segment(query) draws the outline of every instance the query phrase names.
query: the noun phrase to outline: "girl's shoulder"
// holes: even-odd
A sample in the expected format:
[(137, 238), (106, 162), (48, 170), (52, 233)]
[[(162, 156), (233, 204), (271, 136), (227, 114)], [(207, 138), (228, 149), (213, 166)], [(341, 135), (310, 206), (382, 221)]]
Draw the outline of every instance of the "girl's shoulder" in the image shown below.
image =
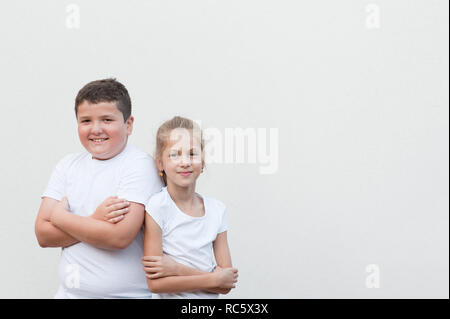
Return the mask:
[(221, 201), (217, 199), (209, 197), (203, 197), (203, 200), (206, 201), (206, 205), (207, 205), (209, 209), (218, 212), (224, 212), (226, 209), (226, 205)]
[(162, 188), (159, 192), (152, 194), (147, 203), (147, 205), (145, 205), (147, 211), (156, 209), (168, 206), (169, 205), (168, 194), (166, 190), (165, 192), (165, 188)]

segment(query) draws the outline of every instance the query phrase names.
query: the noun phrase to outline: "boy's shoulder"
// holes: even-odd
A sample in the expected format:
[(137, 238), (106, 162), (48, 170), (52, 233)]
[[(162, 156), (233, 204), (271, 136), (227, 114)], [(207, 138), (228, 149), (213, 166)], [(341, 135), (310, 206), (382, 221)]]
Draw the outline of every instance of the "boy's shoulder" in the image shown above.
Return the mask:
[(81, 151), (83, 152), (72, 153), (65, 155), (57, 164), (57, 166), (61, 168), (68, 169), (74, 164), (83, 160), (89, 155), (89, 153), (85, 151)]
[(125, 150), (127, 155), (132, 156), (150, 156), (148, 153), (137, 147), (129, 144), (127, 144)]
[(127, 160), (131, 159), (136, 160), (140, 160), (150, 162), (154, 162), (154, 160), (152, 156), (146, 152), (134, 146), (128, 144), (123, 152), (123, 158)]

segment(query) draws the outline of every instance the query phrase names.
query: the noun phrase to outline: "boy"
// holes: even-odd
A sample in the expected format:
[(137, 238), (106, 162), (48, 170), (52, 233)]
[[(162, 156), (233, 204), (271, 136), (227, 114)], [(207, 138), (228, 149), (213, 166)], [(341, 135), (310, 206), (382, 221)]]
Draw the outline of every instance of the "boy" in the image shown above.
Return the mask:
[(75, 101), (75, 110), (78, 126), (78, 133), (80, 140), (86, 151), (64, 157), (57, 165), (43, 194), (35, 226), (36, 236), (41, 247), (63, 247), (59, 267), (60, 286), (55, 298), (151, 298), (151, 293), (148, 289), (141, 261), (143, 254), (143, 234), (144, 206), (152, 194), (161, 190), (162, 184), (153, 160), (148, 154), (127, 144), (128, 137), (132, 132), (134, 119), (131, 115), (131, 102), (126, 88), (114, 78), (90, 82), (79, 91)]

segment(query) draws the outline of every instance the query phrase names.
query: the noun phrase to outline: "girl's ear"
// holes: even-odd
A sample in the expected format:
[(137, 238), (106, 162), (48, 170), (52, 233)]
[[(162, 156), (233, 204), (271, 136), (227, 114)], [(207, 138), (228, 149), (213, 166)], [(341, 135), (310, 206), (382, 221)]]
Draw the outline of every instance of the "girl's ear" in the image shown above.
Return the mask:
[(158, 156), (158, 158), (157, 156), (155, 160), (158, 170), (159, 172), (160, 170), (160, 172), (164, 170), (163, 168), (163, 164), (160, 156)]

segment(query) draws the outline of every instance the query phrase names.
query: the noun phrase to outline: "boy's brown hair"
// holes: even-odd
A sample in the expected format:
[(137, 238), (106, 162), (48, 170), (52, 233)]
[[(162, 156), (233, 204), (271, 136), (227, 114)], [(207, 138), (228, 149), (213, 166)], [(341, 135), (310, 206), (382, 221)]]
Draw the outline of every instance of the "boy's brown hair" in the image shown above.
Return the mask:
[(78, 93), (75, 100), (75, 112), (77, 117), (78, 106), (87, 100), (90, 103), (111, 102), (115, 102), (117, 109), (123, 114), (124, 122), (126, 122), (130, 116), (132, 107), (130, 98), (127, 90), (124, 85), (119, 82), (114, 78), (109, 78), (100, 80), (93, 81), (85, 85)]

